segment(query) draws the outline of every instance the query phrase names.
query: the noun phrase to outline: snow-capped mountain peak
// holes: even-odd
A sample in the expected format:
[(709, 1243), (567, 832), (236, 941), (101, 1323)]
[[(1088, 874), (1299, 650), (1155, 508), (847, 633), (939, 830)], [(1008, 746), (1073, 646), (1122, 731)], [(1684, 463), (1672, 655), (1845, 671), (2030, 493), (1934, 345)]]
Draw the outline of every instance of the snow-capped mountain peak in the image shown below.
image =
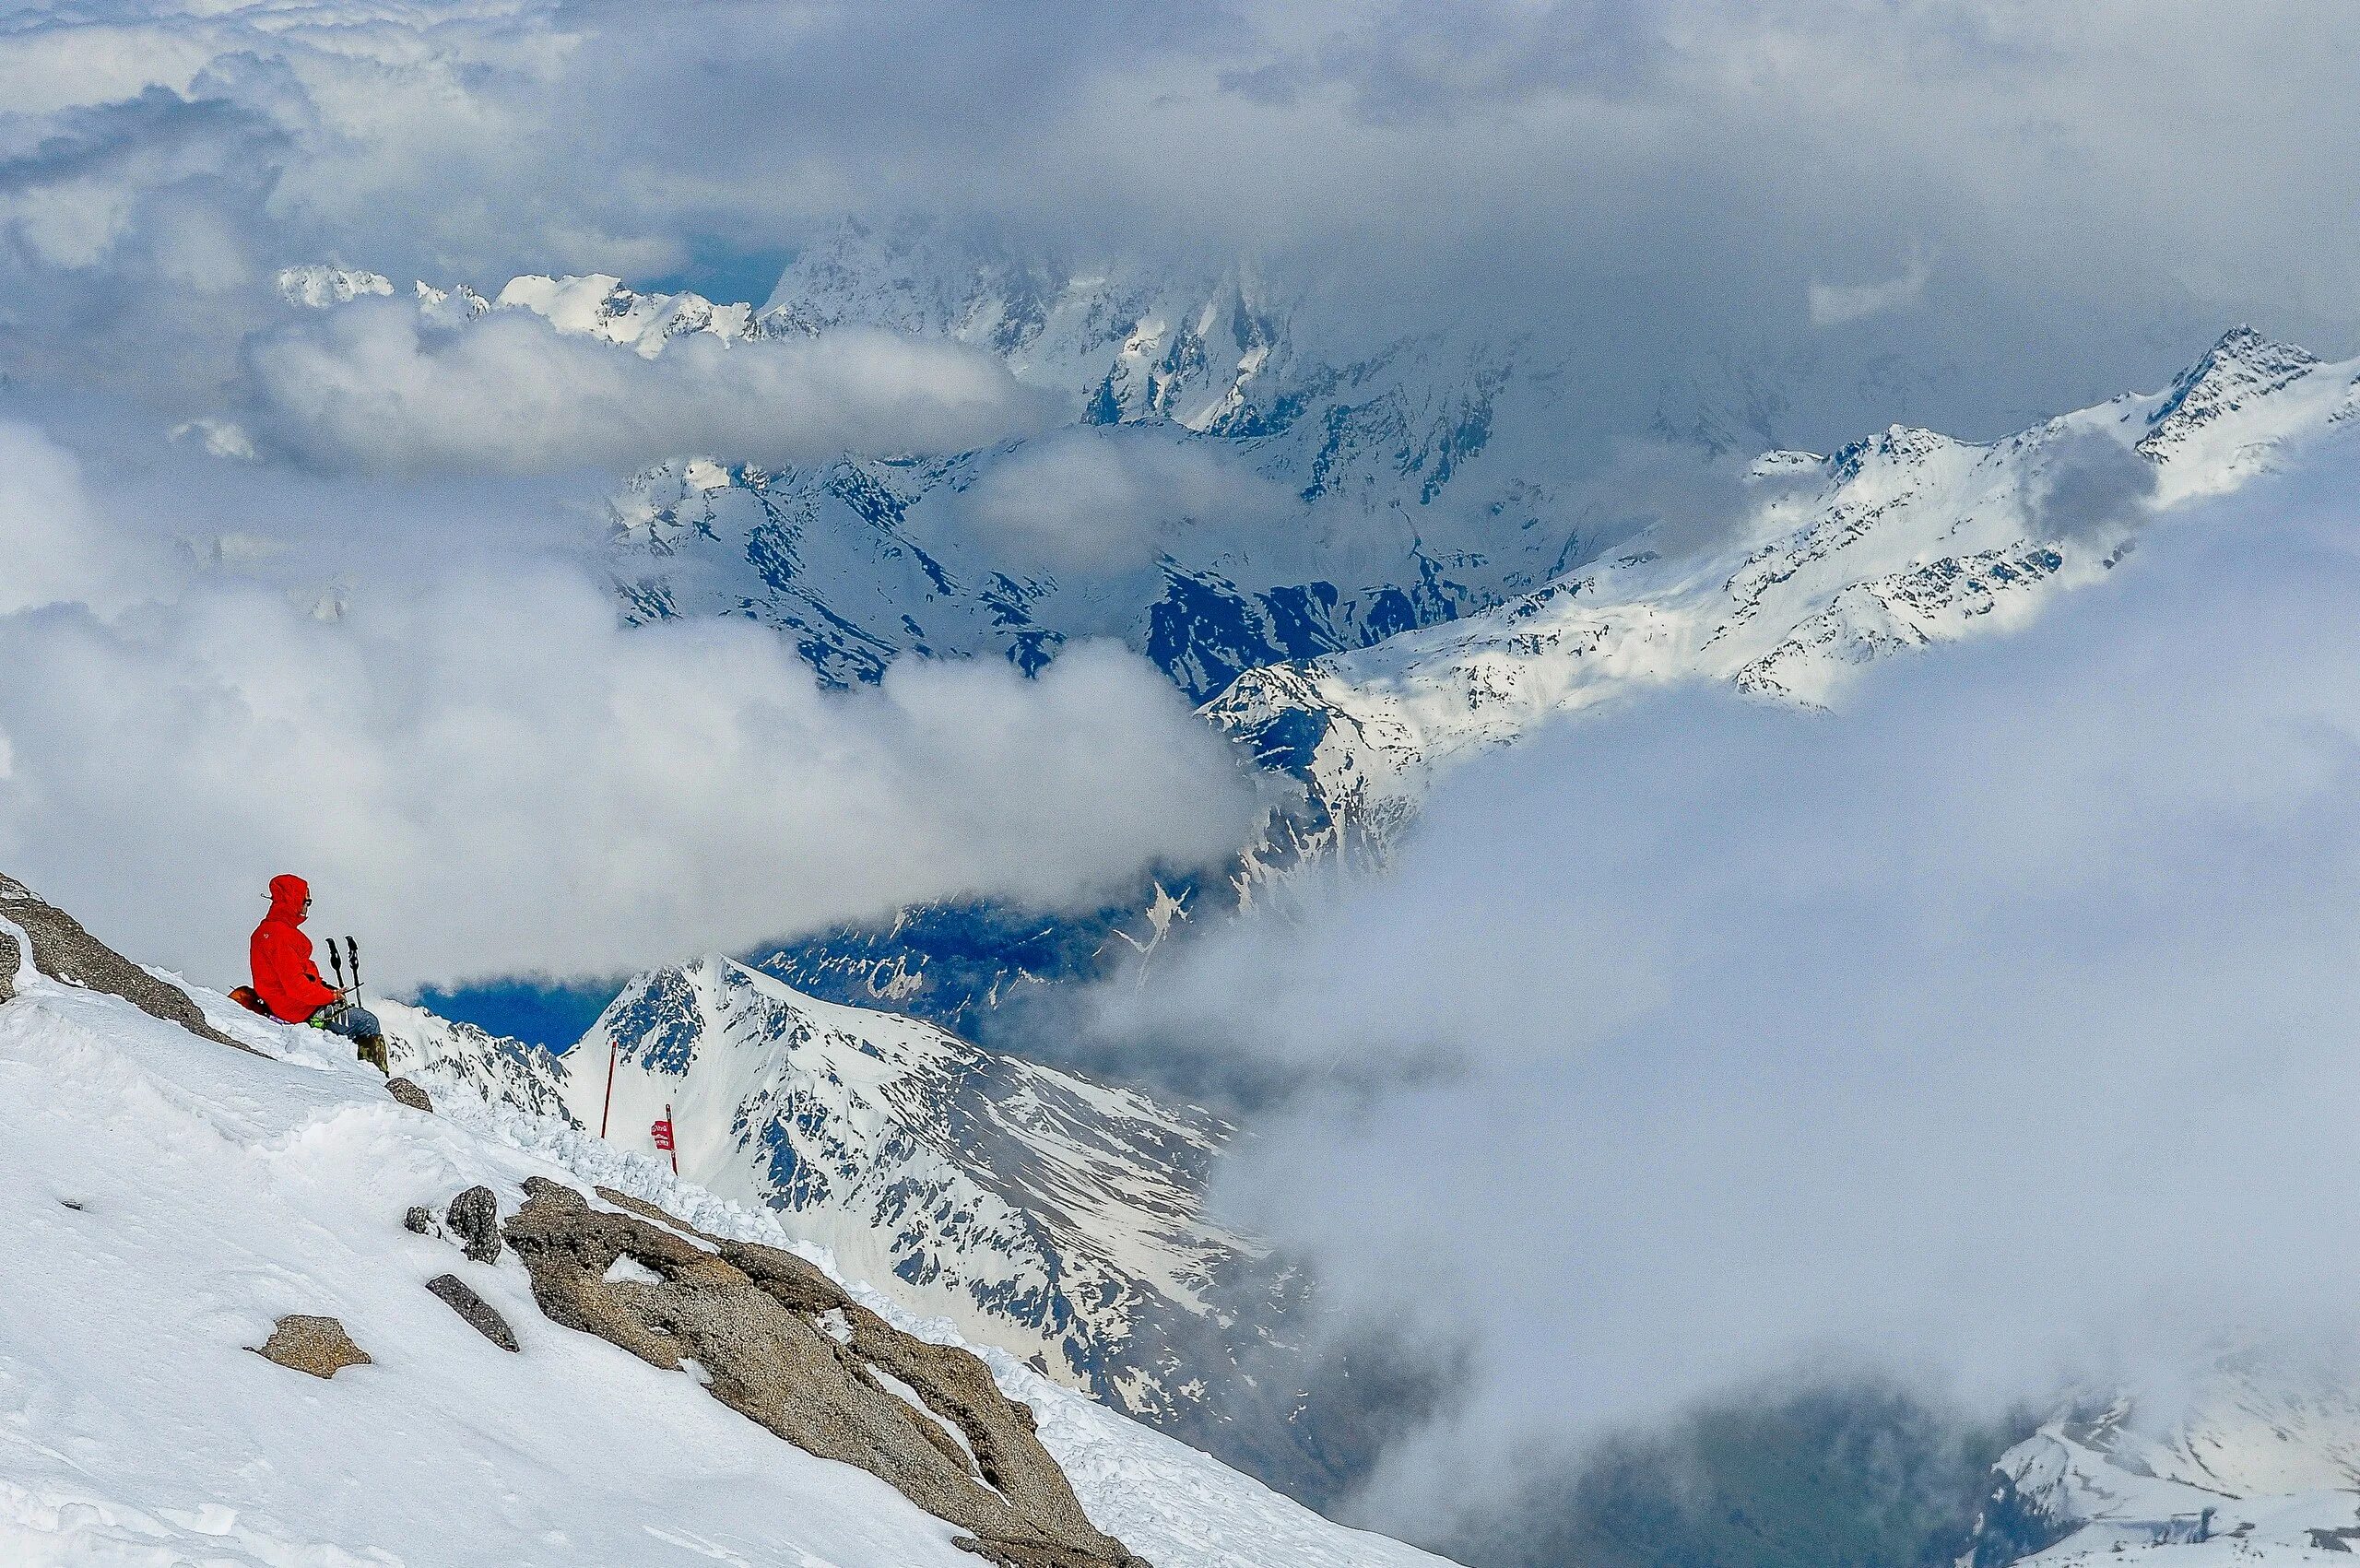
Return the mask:
[(2146, 419), (2147, 432), (2138, 445), (2142, 454), (2161, 459), (2170, 454), (2209, 426), (2277, 393), (2318, 368), (2321, 360), (2301, 348), (2269, 339), (2248, 325), (2232, 328), (2175, 383)]
[(2330, 1376), (2248, 1354), (2225, 1360), (2197, 1382), (2176, 1409), (2160, 1417), (2118, 1396), (2058, 1417), (2000, 1457), (1968, 1562), (1978, 1568), (2010, 1563), (2180, 1562), (2194, 1568), (2241, 1561), (2322, 1563), (2348, 1555), (2360, 1529), (2360, 1404)]
[(324, 309), (371, 296), (389, 296), (394, 292), (390, 279), (369, 271), (315, 263), (288, 267), (277, 273), (276, 281), (280, 295), (288, 303), (310, 309)]
[(2160, 509), (2234, 489), (2272, 467), (2283, 448), (2346, 428), (2360, 407), (2360, 360), (2333, 365), (2241, 327), (2228, 334), (2162, 394), (2126, 395), (1985, 444), (1898, 424), (1823, 459), (1793, 451), (1768, 454), (1750, 470), (1760, 493), (1740, 517), (1703, 548), (1659, 556), (1646, 548), (1583, 568), (1489, 610), (1294, 666), (1249, 671), (1204, 710), (1264, 757), (1300, 774), (1330, 820), (1381, 838), (1457, 760), (1514, 740), (1535, 725), (1616, 696), (1688, 678), (1725, 680), (1755, 696), (1811, 704), (1829, 702), (1857, 668), (1890, 654), (2021, 623), (2059, 593), (2111, 571), (2123, 543)]
[(1201, 1314), (1216, 1270), (1256, 1249), (1203, 1220), (1200, 1193), (1206, 1164), (1229, 1130), (1210, 1116), (1161, 1106), (1140, 1095), (989, 1052), (919, 1020), (820, 1001), (731, 960), (716, 956), (633, 980), (568, 1058), (564, 1102), (575, 1118), (628, 1147), (648, 1146), (648, 1127), (669, 1108), (683, 1173), (719, 1192), (776, 1209), (872, 1277), (903, 1279), (917, 1301), (981, 1339), (1034, 1357), (1061, 1380), (1154, 1409), (1155, 1397), (1131, 1337), (1157, 1331), (1160, 1319)]
[(726, 957), (715, 955), (636, 977), (572, 1050), (559, 1056), (390, 1002), (383, 1008), (395, 1068), (534, 1116), (559, 1116), (616, 1148), (657, 1157), (653, 1126), (668, 1117), (683, 1176), (769, 1213), (906, 1303), (1078, 1389), (1296, 1488), (1329, 1488), (1355, 1434), (1333, 1432), (1295, 1393), (1312, 1372), (1287, 1316), (1308, 1299), (1303, 1272), (1205, 1217), (1205, 1180), (1232, 1130), (1211, 1114), (983, 1048), (939, 1027), (898, 1014), (822, 1001)]
[(624, 287), (619, 277), (596, 274), (574, 277), (520, 276), (504, 286), (493, 304), (499, 308), (527, 310), (545, 318), (560, 332), (598, 336), (654, 359), (670, 339), (687, 333), (702, 333), (727, 342), (762, 335), (748, 304), (718, 304), (694, 292), (641, 294)]

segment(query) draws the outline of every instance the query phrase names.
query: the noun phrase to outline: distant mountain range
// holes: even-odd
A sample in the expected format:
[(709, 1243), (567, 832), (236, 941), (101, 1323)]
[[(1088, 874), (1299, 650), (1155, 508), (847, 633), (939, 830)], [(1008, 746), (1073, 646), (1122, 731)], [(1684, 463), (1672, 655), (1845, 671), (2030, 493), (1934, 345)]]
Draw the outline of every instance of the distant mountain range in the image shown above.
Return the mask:
[[(1768, 452), (1702, 517), (1615, 504), (1580, 478), (1556, 439), (1581, 388), (1531, 336), (1464, 327), (1375, 343), (1354, 341), (1317, 298), (1239, 266), (1202, 271), (1139, 264), (1058, 264), (931, 223), (844, 224), (796, 259), (761, 306), (631, 291), (611, 277), (515, 278), (494, 298), (418, 285), (418, 309), (454, 329), (493, 310), (525, 310), (647, 357), (687, 332), (743, 343), (855, 324), (952, 339), (989, 352), (1068, 410), (1064, 427), (974, 454), (849, 456), (802, 469), (764, 469), (721, 453), (684, 455), (636, 476), (613, 501), (611, 572), (629, 617), (744, 616), (779, 629), (830, 683), (871, 680), (900, 655), (1004, 655), (1032, 669), (1076, 636), (1116, 636), (1144, 653), (1267, 767), (1300, 781), (1304, 796), (1230, 867), (1156, 874), (1103, 910), (1055, 916), (987, 905), (908, 910), (891, 924), (812, 934), (752, 959), (812, 996), (909, 1012), (970, 1033), (1012, 995), (1103, 971), (1185, 918), (1220, 910), (1307, 855), (1381, 850), (1455, 764), (1578, 710), (1694, 679), (1723, 681), (1769, 701), (1829, 702), (1854, 672), (1883, 656), (2023, 622), (2059, 594), (2106, 574), (2155, 516), (2191, 498), (2235, 489), (2304, 442), (2350, 425), (2355, 371), (2238, 327), (2158, 393), (2126, 395), (1985, 442), (1897, 425), (1830, 454)], [(978, 495), (1060, 504), (1057, 454), (1077, 442), (1155, 478), (1207, 466), (1221, 483), (1173, 485), (1139, 559), (1077, 572), (1021, 561), (975, 516)], [(1701, 458), (1778, 430), (1786, 402), (1774, 370), (1729, 368), (1721, 384), (1668, 389), (1654, 433)], [(289, 301), (320, 310), (393, 291), (384, 277), (313, 266), (283, 277)]]
[[(417, 285), (418, 309), (447, 326), (514, 309), (651, 358), (684, 333), (747, 343), (854, 324), (950, 339), (998, 355), (1019, 381), (1055, 395), (1068, 421), (1044, 435), (968, 454), (850, 455), (806, 469), (762, 469), (722, 453), (686, 454), (635, 477), (614, 501), (612, 572), (632, 618), (733, 615), (777, 627), (829, 682), (873, 679), (897, 656), (1002, 654), (1031, 669), (1081, 635), (1127, 640), (1268, 763), (1306, 782), (1318, 827), (1385, 831), (1454, 759), (1611, 695), (1693, 678), (1723, 679), (1771, 700), (1827, 701), (1848, 672), (1884, 654), (2020, 621), (2050, 595), (2103, 574), (2150, 516), (2190, 498), (2236, 489), (2286, 447), (2351, 418), (2354, 371), (2237, 327), (2162, 392), (2118, 397), (1985, 443), (1897, 425), (1831, 454), (1774, 451), (1757, 458), (1721, 517), (1620, 509), (1579, 481), (1552, 433), (1564, 426), (1565, 371), (1528, 336), (1456, 328), (1374, 344), (1343, 344), (1319, 301), (1236, 266), (1213, 274), (1125, 263), (1056, 265), (930, 223), (845, 224), (796, 259), (763, 306), (632, 291), (610, 277), (514, 278), (495, 298)], [(1148, 536), (1136, 561), (1059, 572), (975, 522), (976, 495), (1061, 504), (1048, 449), (1085, 438), (1151, 477), (1195, 462), (1237, 481), (1146, 497)], [(329, 309), (393, 288), (377, 276), (310, 266), (281, 277), (290, 302)], [(1660, 418), (1664, 432), (1705, 453), (1725, 446)], [(1727, 396), (1777, 402), (1750, 379)]]
[(1758, 497), (1705, 545), (1675, 554), (1638, 548), (1450, 624), (1406, 632), (1372, 648), (1248, 672), (1204, 710), (1270, 764), (1298, 775), (1339, 831), (1380, 836), (1403, 821), (1448, 768), (1561, 716), (1693, 679), (1721, 680), (1764, 701), (1828, 703), (1858, 669), (1888, 655), (2022, 624), (2059, 595), (2111, 572), (2155, 517), (2193, 499), (2236, 490), (2303, 442), (2351, 425), (2360, 407), (2360, 360), (2333, 365), (2243, 327), (2229, 332), (2165, 392), (2124, 395), (1987, 444), (1897, 426), (1830, 454), (1771, 452), (1751, 469)]

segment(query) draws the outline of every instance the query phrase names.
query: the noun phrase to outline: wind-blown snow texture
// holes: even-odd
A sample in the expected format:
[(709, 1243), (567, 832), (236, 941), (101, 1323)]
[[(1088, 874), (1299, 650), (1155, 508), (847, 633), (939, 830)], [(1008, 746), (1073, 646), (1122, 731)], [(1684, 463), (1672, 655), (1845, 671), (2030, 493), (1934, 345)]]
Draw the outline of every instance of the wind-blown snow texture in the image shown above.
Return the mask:
[[(805, 1568), (958, 1568), (950, 1528), (864, 1472), (808, 1456), (733, 1413), (698, 1387), (539, 1315), (520, 1264), (461, 1265), (466, 1282), (515, 1326), (522, 1354), (498, 1350), (424, 1289), (457, 1261), (448, 1244), (403, 1230), (402, 1211), (480, 1181), (513, 1206), (525, 1176), (608, 1185), (659, 1203), (710, 1231), (791, 1247), (831, 1268), (825, 1251), (795, 1242), (775, 1216), (742, 1209), (554, 1120), (484, 1104), (446, 1080), (439, 1116), (403, 1108), (332, 1039), (257, 1020), (218, 996), (194, 992), (213, 1024), (267, 1055), (231, 1052), (109, 996), (51, 982), (20, 964), (14, 999), (0, 1007), (0, 1088), (12, 1119), (0, 1149), (0, 1248), (11, 1261), (9, 1310), (0, 1315), (0, 1560), (31, 1568), (200, 1563), (230, 1568), (356, 1568), (360, 1564), (798, 1563)], [(987, 1350), (996, 1378), (1040, 1414), (1042, 1433), (1094, 1516), (1164, 1568), (1302, 1564), (1308, 1568), (1410, 1568), (1435, 1558), (1339, 1527)], [(247, 1353), (289, 1312), (336, 1315), (373, 1360), (323, 1385)], [(952, 1335), (863, 1290), (860, 1296), (898, 1325), (946, 1343)]]

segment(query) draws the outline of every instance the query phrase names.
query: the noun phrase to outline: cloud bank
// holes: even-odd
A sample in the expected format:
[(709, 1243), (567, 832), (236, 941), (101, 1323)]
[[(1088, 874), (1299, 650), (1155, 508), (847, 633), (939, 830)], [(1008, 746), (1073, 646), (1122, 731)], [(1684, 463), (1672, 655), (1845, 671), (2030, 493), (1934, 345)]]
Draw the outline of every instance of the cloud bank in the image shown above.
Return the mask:
[(2360, 466), (2348, 452), (2331, 466), (2159, 527), (2117, 579), (2027, 634), (1882, 669), (1839, 715), (1808, 718), (1707, 691), (1561, 730), (1473, 771), (1439, 799), (1390, 878), (1342, 887), (1304, 914), (1221, 932), (1111, 1016), (1136, 1039), (1214, 1041), (1294, 1076), (1296, 1090), (1221, 1175), (1228, 1213), (1311, 1254), (1347, 1308), (1471, 1347), (1475, 1375), (1457, 1416), (1404, 1440), (1363, 1496), (1375, 1522), (1429, 1530), (1494, 1505), (1512, 1456), (1564, 1447), (1776, 1373), (1867, 1368), (1988, 1403), (2046, 1394), (2077, 1373), (2153, 1388), (2205, 1357), (2220, 1333), (2349, 1339), (2360, 1294), (2359, 1157), (2348, 1134), (2360, 1091), (2360, 685), (2347, 644), (2360, 605)]
[(507, 309), (446, 328), (433, 325), (409, 302), (386, 300), (348, 304), (262, 336), (249, 348), (257, 433), (313, 467), (417, 474), (534, 474), (594, 467), (624, 472), (686, 453), (714, 453), (773, 466), (821, 460), (845, 451), (885, 453), (964, 451), (1032, 430), (1051, 412), (994, 358), (963, 346), (859, 329), (732, 344), (698, 333), (673, 338), (655, 358), (625, 352), (598, 338), (563, 334), (539, 314)]
[(960, 519), (994, 554), (1023, 567), (1092, 576), (1148, 566), (1193, 522), (1212, 522), (1234, 529), (1242, 523), (1271, 523), (1291, 514), (1295, 497), (1212, 444), (1174, 442), (1162, 431), (1086, 427), (1065, 430), (1024, 447), (1007, 462), (992, 466), (961, 500)]
[[(39, 435), (0, 425), (0, 580), (14, 590), (1, 626), (0, 860), (132, 950), (223, 984), (242, 973), (242, 938), (268, 876), (296, 869), (317, 882), (323, 919), (360, 932), (386, 984), (524, 973), (610, 973), (702, 948), (730, 949), (924, 900), (987, 894), (1050, 907), (1100, 898), (1150, 864), (1217, 858), (1251, 831), (1256, 795), (1229, 750), (1150, 665), (1116, 647), (1082, 645), (1032, 680), (1002, 664), (911, 663), (856, 694), (824, 693), (785, 644), (764, 628), (716, 620), (624, 630), (604, 585), (572, 565), (509, 558), (361, 581), (301, 598), (253, 581), (204, 577), (110, 615), (83, 601), (116, 578), (105, 508)], [(80, 546), (84, 573), (61, 571)]]
[(40, 298), (41, 309), (0, 311), (0, 338), (18, 374), (64, 385), (112, 377), (187, 418), (242, 371), (242, 345), (272, 322), (271, 272), (320, 258), (492, 289), (518, 272), (613, 273), (641, 283), (797, 253), (841, 215), (916, 212), (989, 223), (1051, 257), (1268, 255), (1280, 274), (1318, 277), (1354, 303), (1361, 346), (1441, 318), (1549, 333), (1573, 354), (1572, 433), (1635, 436), (1698, 395), (1775, 418), (1776, 442), (1821, 448), (1894, 419), (1979, 436), (2167, 375), (2192, 344), (2240, 318), (2337, 352), (2360, 340), (2360, 214), (2344, 196), (2360, 129), (2341, 66), (2360, 41), (2349, 8), (2302, 3), (2254, 15), (2193, 3), (2048, 7), (1981, 0), (1871, 9), (1818, 0), (1338, 5), (1289, 0), (1190, 8), (1031, 0), (999, 6), (715, 4), (653, 11), (608, 0), (455, 0), (239, 7), (167, 3), (18, 6), (0, 43), (0, 299)]

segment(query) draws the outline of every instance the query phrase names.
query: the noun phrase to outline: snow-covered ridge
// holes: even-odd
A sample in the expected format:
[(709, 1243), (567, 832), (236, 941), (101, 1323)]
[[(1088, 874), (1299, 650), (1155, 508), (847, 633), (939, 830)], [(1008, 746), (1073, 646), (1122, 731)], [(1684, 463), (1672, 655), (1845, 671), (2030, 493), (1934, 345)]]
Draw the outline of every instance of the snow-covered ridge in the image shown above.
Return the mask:
[(1214, 1273), (1259, 1249), (1206, 1221), (1200, 1191), (1208, 1164), (1229, 1130), (1213, 1117), (983, 1049), (918, 1020), (823, 1002), (717, 955), (636, 978), (570, 1055), (562, 1091), (572, 1114), (634, 1148), (667, 1104), (675, 1115), (682, 1173), (722, 1194), (776, 1209), (867, 1278), (897, 1278), (916, 1303), (960, 1324), (968, 1338), (1037, 1358), (1062, 1382), (1152, 1409), (1155, 1395), (1127, 1340), (1157, 1315), (1204, 1313)]
[[(399, 1106), (338, 1040), (260, 1020), (210, 992), (191, 991), (210, 1025), (251, 1048), (233, 1051), (106, 994), (60, 983), (21, 962), (0, 1006), (0, 1080), (11, 1109), (10, 1138), (0, 1141), (0, 1243), (14, 1264), (0, 1351), (0, 1562), (33, 1564), (203, 1562), (234, 1568), (466, 1561), (547, 1568), (589, 1563), (831, 1562), (841, 1568), (957, 1568), (952, 1529), (862, 1470), (814, 1458), (736, 1415), (698, 1386), (541, 1316), (521, 1264), (464, 1262), (447, 1243), (404, 1229), (403, 1211), (480, 1182), (512, 1208), (528, 1177), (608, 1186), (655, 1203), (713, 1233), (782, 1247), (833, 1270), (825, 1251), (794, 1240), (774, 1215), (739, 1208), (556, 1120), (486, 1104), (447, 1084), (436, 1115)], [(1245, 1568), (1279, 1562), (1319, 1568), (1408, 1568), (1437, 1559), (1340, 1527), (988, 1350), (994, 1379), (1036, 1411), (1041, 1434), (1095, 1519), (1162, 1568)], [(289, 1312), (336, 1316), (373, 1361), (319, 1384), (247, 1352)], [(453, 1269), (514, 1328), (522, 1353), (498, 1350), (423, 1287)], [(956, 1335), (855, 1284), (853, 1293), (899, 1328), (946, 1344)]]
[(1643, 548), (1568, 574), (1480, 615), (1398, 635), (1372, 647), (1250, 672), (1206, 707), (1207, 715), (1304, 780), (1335, 819), (1382, 838), (1451, 766), (1558, 716), (1687, 679), (1726, 681), (1756, 697), (1806, 704), (1829, 703), (1860, 667), (1888, 654), (2022, 624), (2059, 595), (2104, 576), (2158, 513), (2247, 484), (2294, 445), (2345, 429), (2360, 407), (2360, 360), (2333, 365), (2238, 327), (2164, 393), (2121, 396), (1987, 444), (1897, 426), (1830, 456), (1775, 452), (1753, 466), (1756, 498), (1710, 548), (1660, 556)]
[[(652, 1125), (669, 1110), (682, 1173), (711, 1190), (768, 1210), (914, 1309), (956, 1324), (967, 1340), (1005, 1350), (1066, 1385), (1166, 1429), (1210, 1442), (1242, 1401), (1262, 1409), (1247, 1379), (1281, 1377), (1292, 1368), (1278, 1328), (1305, 1283), (1257, 1244), (1210, 1222), (1203, 1208), (1208, 1170), (1232, 1131), (1210, 1114), (988, 1050), (917, 1019), (814, 999), (774, 978), (718, 956), (637, 976), (571, 1053), (560, 1057), (394, 1003), (384, 1008), (396, 1068), (529, 1113), (559, 1115), (624, 1148), (653, 1152)], [(1304, 1432), (1246, 1434), (1263, 1456), (1318, 1441)]]
[(2050, 1422), (2000, 1459), (1970, 1561), (1978, 1568), (2024, 1561), (2043, 1564), (2136, 1562), (2203, 1567), (2235, 1562), (2325, 1563), (2348, 1555), (2360, 1534), (2360, 1400), (2319, 1375), (2248, 1354), (2225, 1362), (2204, 1378), (2169, 1421), (2149, 1423), (2130, 1401), (2118, 1398)]

